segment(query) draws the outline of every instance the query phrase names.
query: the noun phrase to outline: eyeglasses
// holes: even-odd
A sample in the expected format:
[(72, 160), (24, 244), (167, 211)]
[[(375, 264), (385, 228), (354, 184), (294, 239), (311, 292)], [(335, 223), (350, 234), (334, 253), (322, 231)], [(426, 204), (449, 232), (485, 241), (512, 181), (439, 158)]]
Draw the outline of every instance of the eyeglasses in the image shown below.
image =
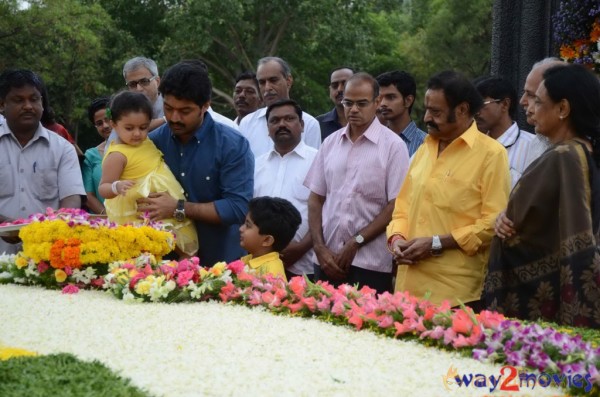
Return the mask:
[(369, 101), (370, 100), (360, 100), (355, 102), (350, 100), (345, 99), (341, 101), (341, 102), (344, 107), (350, 109), (356, 105), (358, 107), (357, 108), (361, 109), (367, 107), (371, 102), (372, 104), (373, 100)]
[(154, 80), (159, 76), (154, 76), (150, 78), (143, 78), (138, 80), (134, 80), (127, 82), (126, 81), (126, 86), (130, 89), (135, 89), (138, 85), (138, 84), (143, 87), (147, 87), (150, 83), (150, 82)]
[(492, 100), (484, 101), (482, 105), (485, 106), (491, 103), (498, 103), (502, 101), (502, 99), (490, 99)]

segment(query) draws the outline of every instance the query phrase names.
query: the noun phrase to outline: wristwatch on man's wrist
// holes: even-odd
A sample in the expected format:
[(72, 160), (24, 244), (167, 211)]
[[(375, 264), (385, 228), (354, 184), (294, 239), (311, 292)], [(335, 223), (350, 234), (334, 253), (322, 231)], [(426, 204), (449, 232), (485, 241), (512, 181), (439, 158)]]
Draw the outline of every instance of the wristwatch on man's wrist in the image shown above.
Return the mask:
[(183, 222), (185, 219), (185, 210), (184, 208), (185, 200), (178, 200), (176, 209), (175, 209), (173, 217), (179, 222)]
[(355, 242), (360, 246), (362, 246), (363, 245), (365, 241), (364, 237), (360, 234), (358, 234), (354, 236), (354, 238)]
[(440, 238), (437, 234), (432, 237), (432, 241), (431, 254), (433, 256), (441, 256), (442, 254), (443, 249)]

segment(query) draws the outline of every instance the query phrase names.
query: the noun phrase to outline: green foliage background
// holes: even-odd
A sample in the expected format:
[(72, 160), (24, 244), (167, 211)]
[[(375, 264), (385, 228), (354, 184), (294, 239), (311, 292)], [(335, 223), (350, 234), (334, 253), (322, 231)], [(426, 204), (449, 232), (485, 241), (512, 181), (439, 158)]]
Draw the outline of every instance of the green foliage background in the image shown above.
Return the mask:
[(458, 70), (472, 78), (489, 73), (491, 37), (492, 0), (269, 0), (33, 0), (25, 2), (16, 0), (0, 0), (0, 70), (11, 67), (29, 68), (41, 74), (49, 88), (51, 103), (59, 119), (77, 138), (82, 149), (97, 145), (99, 138), (86, 117), (86, 107), (94, 97), (111, 94), (123, 88), (122, 67), (127, 59), (140, 55), (156, 59), (161, 72), (181, 59), (201, 58), (207, 63), (214, 85), (213, 108), (233, 118), (232, 97), (235, 75), (246, 70), (255, 70), (258, 58), (270, 55), (280, 56), (290, 63), (294, 80), (291, 96), (299, 102), (307, 112), (316, 116), (331, 109), (327, 88), (330, 70), (343, 64), (376, 75), (388, 70), (403, 69), (414, 75), (419, 87), (413, 117), (420, 120), (422, 113), (422, 95), (427, 78), (435, 72), (450, 68)]

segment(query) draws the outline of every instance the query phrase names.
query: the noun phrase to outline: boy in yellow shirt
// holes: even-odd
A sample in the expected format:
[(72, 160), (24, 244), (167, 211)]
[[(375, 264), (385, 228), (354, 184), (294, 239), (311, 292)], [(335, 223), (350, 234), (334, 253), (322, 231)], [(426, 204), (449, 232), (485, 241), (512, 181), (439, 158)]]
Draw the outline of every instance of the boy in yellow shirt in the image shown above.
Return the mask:
[(301, 217), (299, 211), (287, 200), (275, 197), (256, 197), (249, 202), (249, 210), (244, 223), (240, 228), (240, 246), (250, 253), (240, 259), (260, 274), (271, 274), (277, 276), (281, 276), (287, 281), (283, 264), (278, 253), (285, 248), (291, 241), (301, 223)]

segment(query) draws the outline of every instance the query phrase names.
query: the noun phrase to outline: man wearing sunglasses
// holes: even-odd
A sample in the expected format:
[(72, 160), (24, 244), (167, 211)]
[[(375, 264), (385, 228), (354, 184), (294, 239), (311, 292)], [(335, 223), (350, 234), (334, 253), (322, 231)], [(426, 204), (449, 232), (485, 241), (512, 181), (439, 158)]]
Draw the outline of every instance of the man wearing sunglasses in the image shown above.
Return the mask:
[(475, 117), (478, 129), (482, 132), (495, 139), (507, 149), (511, 178), (511, 189), (515, 185), (527, 167), (528, 154), (534, 135), (526, 131), (521, 130), (514, 120), (517, 109), (517, 94), (511, 83), (505, 79), (497, 77), (490, 77), (476, 82), (476, 87), (483, 99), (483, 105)]

